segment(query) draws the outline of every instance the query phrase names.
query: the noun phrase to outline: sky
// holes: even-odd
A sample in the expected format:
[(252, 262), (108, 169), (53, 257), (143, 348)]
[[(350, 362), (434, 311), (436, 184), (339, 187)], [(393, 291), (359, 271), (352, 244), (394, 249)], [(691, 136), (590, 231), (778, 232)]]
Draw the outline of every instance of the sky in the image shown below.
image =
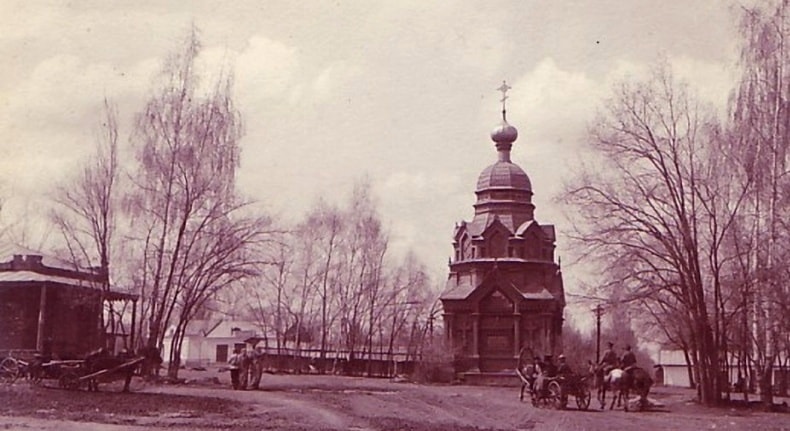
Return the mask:
[[(570, 263), (573, 252), (568, 238), (567, 208), (554, 201), (584, 155), (586, 129), (620, 79), (640, 79), (663, 57), (671, 64), (677, 76), (687, 80), (702, 100), (725, 112), (727, 97), (737, 77), (736, 3), (724, 1), (574, 0), (452, 1), (194, 1), (5, 1), (0, 2), (0, 179), (0, 196), (5, 202), (0, 222), (20, 228), (46, 242), (40, 226), (48, 207), (47, 195), (59, 182), (67, 180), (94, 148), (97, 126), (105, 96), (119, 105), (122, 137), (128, 135), (133, 116), (141, 108), (163, 59), (180, 45), (192, 24), (199, 29), (203, 50), (199, 61), (208, 81), (225, 64), (235, 72), (234, 97), (243, 117), (245, 130), (238, 184), (242, 192), (285, 220), (297, 221), (319, 197), (342, 205), (356, 181), (366, 178), (372, 183), (394, 256), (412, 250), (426, 263), (438, 286), (446, 276), (454, 223), (473, 218), (474, 190), (478, 174), (497, 157), (488, 133), (501, 119), (498, 88), (505, 79), (510, 86), (507, 120), (520, 131), (511, 156), (531, 177), (538, 222), (557, 226), (557, 253)], [(583, 280), (582, 269), (563, 266), (571, 306)], [(581, 308), (571, 321), (587, 321), (591, 316)]]

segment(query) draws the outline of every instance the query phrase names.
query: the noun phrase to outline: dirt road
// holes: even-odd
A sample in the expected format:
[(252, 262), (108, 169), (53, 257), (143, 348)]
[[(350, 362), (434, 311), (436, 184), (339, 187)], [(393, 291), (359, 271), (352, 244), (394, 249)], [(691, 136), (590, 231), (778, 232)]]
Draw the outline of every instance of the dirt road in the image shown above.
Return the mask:
[[(190, 429), (365, 430), (598, 430), (629, 429), (660, 430), (744, 430), (790, 430), (790, 415), (783, 413), (767, 413), (744, 410), (707, 409), (690, 402), (693, 394), (687, 390), (656, 388), (651, 396), (666, 405), (661, 411), (635, 413), (593, 410), (589, 411), (537, 409), (519, 400), (517, 388), (421, 385), (370, 379), (328, 376), (267, 376), (261, 391), (231, 391), (225, 384), (147, 385), (137, 382), (134, 393), (103, 392), (98, 394), (32, 387), (22, 383), (0, 389), (0, 429), (90, 430)], [(117, 391), (119, 387), (109, 387), (104, 390)]]

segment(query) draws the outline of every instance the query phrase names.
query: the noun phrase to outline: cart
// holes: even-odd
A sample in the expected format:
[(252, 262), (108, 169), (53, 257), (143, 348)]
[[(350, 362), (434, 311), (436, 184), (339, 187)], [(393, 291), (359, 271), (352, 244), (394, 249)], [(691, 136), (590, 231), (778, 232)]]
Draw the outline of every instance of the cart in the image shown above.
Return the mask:
[(549, 407), (559, 409), (566, 409), (570, 397), (575, 398), (578, 410), (588, 410), (591, 399), (591, 392), (588, 377), (575, 374), (545, 378), (545, 388), (542, 392), (539, 388), (535, 388), (536, 374), (533, 364), (527, 362), (529, 358), (535, 358), (532, 348), (526, 347), (521, 350), (516, 368), (516, 373), (521, 381), (520, 400), (524, 400), (525, 391), (529, 396), (534, 407)]
[(128, 390), (128, 382), (134, 369), (145, 360), (145, 357), (137, 357), (131, 358), (117, 365), (93, 371), (87, 369), (85, 365), (68, 370), (59, 376), (59, 383), (60, 387), (71, 390), (77, 390), (85, 383), (89, 390), (98, 391), (98, 383), (100, 380), (104, 381), (113, 380), (113, 375), (123, 373), (123, 377), (127, 379), (125, 390)]
[(588, 376), (574, 375), (563, 376), (557, 377), (553, 383), (557, 383), (559, 387), (559, 399), (555, 401), (558, 407), (563, 409), (567, 407), (570, 396), (575, 398), (576, 405), (579, 410), (588, 410), (591, 399), (591, 393), (590, 386), (588, 382)]
[(45, 380), (57, 380), (61, 387), (65, 388), (64, 383), (70, 379), (63, 379), (64, 375), (70, 375), (79, 374), (84, 365), (84, 360), (46, 360), (34, 352), (21, 352), (17, 353), (9, 352), (9, 355), (0, 361), (0, 382), (4, 384), (12, 384), (22, 379), (27, 382), (33, 384), (40, 384)]

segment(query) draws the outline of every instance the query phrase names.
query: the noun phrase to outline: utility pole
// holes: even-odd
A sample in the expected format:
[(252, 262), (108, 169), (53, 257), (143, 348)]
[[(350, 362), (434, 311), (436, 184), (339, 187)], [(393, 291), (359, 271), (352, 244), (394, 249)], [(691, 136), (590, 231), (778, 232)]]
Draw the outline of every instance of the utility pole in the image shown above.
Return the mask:
[(596, 316), (596, 363), (599, 363), (600, 359), (600, 344), (601, 322), (601, 317), (603, 313), (603, 309), (599, 303), (593, 310)]

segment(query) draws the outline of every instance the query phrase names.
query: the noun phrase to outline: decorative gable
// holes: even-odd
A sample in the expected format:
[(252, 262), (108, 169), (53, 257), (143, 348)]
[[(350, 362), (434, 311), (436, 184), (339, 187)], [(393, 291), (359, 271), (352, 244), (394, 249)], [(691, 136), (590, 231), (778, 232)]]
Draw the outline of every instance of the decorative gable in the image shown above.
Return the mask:
[(480, 312), (508, 314), (513, 313), (514, 309), (514, 303), (498, 289), (496, 289), (487, 296), (482, 299), (479, 304)]
[(511, 232), (495, 217), (490, 224), (484, 231), (481, 236), (482, 238), (483, 248), (481, 252), (481, 257), (488, 257), (499, 258), (508, 257), (508, 245)]

